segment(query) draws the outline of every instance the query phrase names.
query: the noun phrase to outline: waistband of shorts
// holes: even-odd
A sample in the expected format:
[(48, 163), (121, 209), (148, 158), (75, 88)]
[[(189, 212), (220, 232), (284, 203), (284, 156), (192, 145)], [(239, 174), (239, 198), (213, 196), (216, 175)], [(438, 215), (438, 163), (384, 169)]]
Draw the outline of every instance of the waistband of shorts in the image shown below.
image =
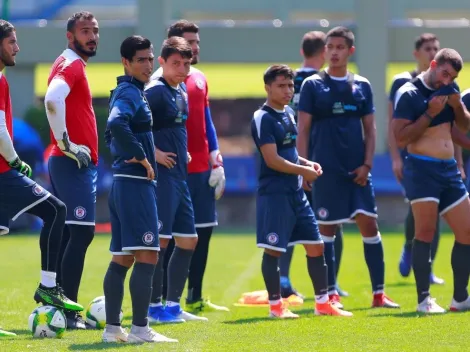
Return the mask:
[(456, 162), (454, 158), (448, 159), (441, 159), (423, 155), (408, 153), (407, 156), (417, 159), (427, 161), (444, 163), (451, 164)]
[(121, 180), (136, 181), (145, 182), (152, 183), (150, 182), (156, 183), (156, 180), (150, 180), (145, 177), (141, 176), (132, 175), (128, 174), (114, 174), (113, 177), (116, 180)]

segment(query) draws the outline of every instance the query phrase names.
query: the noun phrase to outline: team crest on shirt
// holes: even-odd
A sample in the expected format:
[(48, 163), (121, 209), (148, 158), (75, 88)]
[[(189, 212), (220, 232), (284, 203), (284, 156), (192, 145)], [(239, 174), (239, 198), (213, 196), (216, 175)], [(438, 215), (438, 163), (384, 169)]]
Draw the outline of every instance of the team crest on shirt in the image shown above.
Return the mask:
[(151, 232), (146, 232), (143, 236), (142, 240), (144, 244), (149, 245), (153, 244), (155, 240), (155, 235)]
[(158, 231), (160, 232), (162, 230), (163, 226), (163, 224), (161, 220), (158, 220)]
[(320, 210), (319, 208), (317, 212), (319, 217), (319, 218), (323, 219), (327, 218), (329, 214), (328, 210), (324, 208), (320, 208)]
[(86, 209), (84, 207), (80, 206), (79, 206), (74, 209), (74, 214), (75, 218), (79, 219), (80, 220), (85, 218), (86, 214)]
[(200, 89), (203, 90), (204, 88), (204, 83), (202, 79), (198, 78), (195, 81), (196, 86)]
[(266, 238), (267, 238), (267, 242), (272, 245), (274, 245), (278, 243), (279, 241), (279, 236), (275, 233), (269, 233)]
[(45, 195), (46, 192), (44, 188), (43, 188), (37, 184), (36, 183), (33, 187), (32, 191), (34, 195), (39, 196)]

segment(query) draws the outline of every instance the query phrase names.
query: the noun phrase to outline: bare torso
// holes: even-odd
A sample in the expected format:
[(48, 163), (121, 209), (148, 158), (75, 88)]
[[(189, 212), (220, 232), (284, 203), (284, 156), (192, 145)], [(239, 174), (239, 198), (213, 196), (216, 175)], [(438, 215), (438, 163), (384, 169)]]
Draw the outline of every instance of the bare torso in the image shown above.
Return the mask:
[(451, 135), (451, 123), (445, 123), (433, 127), (429, 127), (421, 137), (416, 142), (412, 143), (407, 146), (407, 151), (412, 154), (422, 155), (440, 159), (450, 159), (454, 158), (454, 147)]

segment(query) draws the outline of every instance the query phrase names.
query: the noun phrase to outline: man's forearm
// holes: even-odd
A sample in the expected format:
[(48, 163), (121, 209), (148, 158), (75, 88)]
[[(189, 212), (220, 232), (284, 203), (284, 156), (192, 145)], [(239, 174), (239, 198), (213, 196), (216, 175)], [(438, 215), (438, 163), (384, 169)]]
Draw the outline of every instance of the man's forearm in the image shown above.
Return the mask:
[(407, 125), (395, 134), (395, 137), (398, 147), (405, 148), (409, 144), (414, 142), (420, 138), (424, 133), (429, 126), (431, 122), (431, 118), (424, 114), (423, 114), (413, 123)]
[(369, 166), (372, 167), (375, 152), (376, 144), (376, 133), (375, 128), (373, 131), (369, 131), (365, 136), (365, 157), (364, 164)]
[(400, 158), (400, 154), (399, 150), (393, 131), (391, 124), (393, 117), (393, 106), (389, 101), (389, 105), (388, 126), (388, 131), (387, 135), (388, 139), (388, 143), (390, 154), (393, 160)]
[(300, 165), (296, 164), (293, 163), (279, 156), (278, 156), (267, 162), (267, 166), (272, 169), (279, 172), (284, 173), (298, 175), (300, 175), (304, 167)]
[(470, 128), (470, 114), (461, 102), (457, 107), (453, 108), (454, 113), (455, 117), (455, 122), (457, 126), (463, 130), (468, 131)]

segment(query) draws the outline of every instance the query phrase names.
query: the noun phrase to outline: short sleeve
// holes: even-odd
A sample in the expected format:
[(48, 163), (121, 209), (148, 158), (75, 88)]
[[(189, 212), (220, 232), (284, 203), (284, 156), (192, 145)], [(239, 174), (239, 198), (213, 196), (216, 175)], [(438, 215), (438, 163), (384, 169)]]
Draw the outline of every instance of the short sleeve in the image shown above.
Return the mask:
[(275, 135), (275, 128), (274, 121), (263, 111), (256, 111), (255, 115), (253, 120), (254, 126), (253, 136), (256, 144), (260, 147), (266, 144), (276, 144)]
[(393, 118), (404, 119), (412, 121), (416, 120), (415, 112), (413, 106), (412, 97), (409, 91), (405, 91), (399, 90), (396, 95), (395, 100), (394, 107)]
[(465, 105), (466, 109), (470, 111), (470, 90), (465, 92), (464, 93), (461, 98), (463, 104)]
[(54, 75), (53, 79), (61, 79), (65, 81), (71, 90), (76, 82), (84, 75), (84, 70), (83, 65), (80, 60), (75, 60), (70, 64), (62, 66)]
[(398, 90), (404, 83), (401, 79), (394, 79), (394, 80), (390, 89), (389, 96), (389, 100), (393, 105), (395, 98), (395, 96)]
[(314, 115), (315, 99), (315, 82), (310, 79), (306, 79), (303, 83), (300, 89), (300, 96), (298, 104), (298, 111), (306, 112), (311, 115)]
[(368, 82), (364, 84), (365, 101), (364, 112), (364, 116), (375, 113), (375, 108), (374, 104), (372, 87), (371, 86)]

